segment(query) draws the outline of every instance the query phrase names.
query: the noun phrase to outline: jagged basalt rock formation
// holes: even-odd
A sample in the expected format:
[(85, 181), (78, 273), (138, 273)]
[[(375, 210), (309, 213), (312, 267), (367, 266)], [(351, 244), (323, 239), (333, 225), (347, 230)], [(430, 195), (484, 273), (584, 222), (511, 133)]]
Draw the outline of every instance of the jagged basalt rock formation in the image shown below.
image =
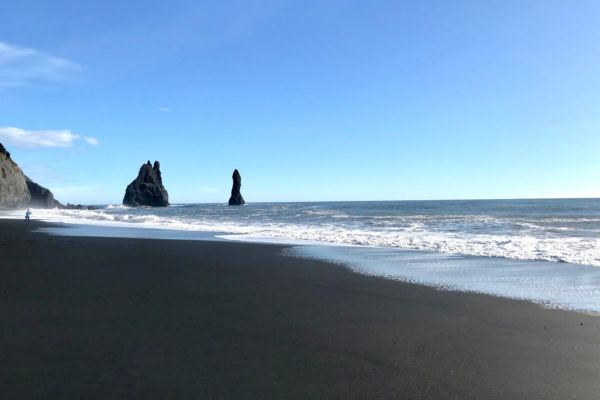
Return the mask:
[(0, 208), (11, 208), (24, 207), (28, 205), (31, 198), (28, 187), (26, 183), (25, 176), (19, 167), (10, 157), (10, 153), (0, 143)]
[(123, 205), (137, 207), (141, 206), (158, 207), (169, 206), (168, 194), (162, 183), (162, 178), (160, 170), (160, 163), (156, 160), (153, 167), (149, 161), (142, 165), (137, 178), (132, 181), (127, 187), (123, 201)]
[(29, 177), (25, 176), (25, 181), (31, 197), (29, 204), (30, 207), (39, 208), (61, 208), (63, 207), (61, 203), (54, 199), (53, 193), (48, 189), (32, 181)]
[(241, 176), (236, 168), (232, 174), (233, 184), (231, 192), (231, 196), (229, 200), (229, 205), (244, 205), (245, 203), (240, 191), (241, 187)]

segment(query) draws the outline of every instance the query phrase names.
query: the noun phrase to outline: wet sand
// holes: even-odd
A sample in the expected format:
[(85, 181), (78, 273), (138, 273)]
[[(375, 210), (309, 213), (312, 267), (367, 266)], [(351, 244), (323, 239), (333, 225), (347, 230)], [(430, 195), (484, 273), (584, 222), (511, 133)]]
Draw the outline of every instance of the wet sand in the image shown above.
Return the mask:
[(597, 399), (600, 392), (600, 317), (592, 315), (543, 308), (535, 304), (470, 293), (447, 292), (421, 286), (359, 275), (335, 264), (282, 256), (283, 246), (219, 242), (68, 237), (51, 236), (32, 231), (44, 223), (0, 220), (0, 394), (3, 399), (81, 398), (232, 399), (306, 398), (493, 399)]

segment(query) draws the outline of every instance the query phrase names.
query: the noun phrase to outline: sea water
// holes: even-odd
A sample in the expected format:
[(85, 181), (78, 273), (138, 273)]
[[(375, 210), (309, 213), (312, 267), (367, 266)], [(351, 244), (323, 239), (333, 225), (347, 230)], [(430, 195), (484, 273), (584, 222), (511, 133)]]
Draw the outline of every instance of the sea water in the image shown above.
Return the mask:
[[(361, 202), (257, 203), (232, 208), (224, 204), (179, 204), (163, 208), (132, 208), (110, 205), (93, 210), (33, 210), (36, 219), (79, 225), (67, 234), (213, 240), (218, 239), (291, 244), (288, 253), (298, 256), (320, 258), (342, 263), (360, 272), (458, 290), (474, 291), (509, 297), (527, 299), (558, 307), (600, 312), (600, 199), (537, 199), (531, 200), (399, 201)], [(5, 217), (22, 217), (14, 212), (4, 212)]]

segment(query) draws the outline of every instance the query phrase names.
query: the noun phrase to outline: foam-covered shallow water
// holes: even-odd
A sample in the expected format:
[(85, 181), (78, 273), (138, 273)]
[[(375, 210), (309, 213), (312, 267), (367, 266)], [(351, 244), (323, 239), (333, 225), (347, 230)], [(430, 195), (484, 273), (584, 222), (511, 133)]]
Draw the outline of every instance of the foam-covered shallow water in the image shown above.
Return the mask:
[(359, 273), (441, 288), (446, 290), (467, 291), (536, 302), (545, 306), (596, 313), (600, 312), (600, 268), (573, 264), (474, 256), (455, 255), (423, 251), (380, 248), (319, 246), (295, 246), (286, 250), (290, 255), (332, 261), (349, 267)]

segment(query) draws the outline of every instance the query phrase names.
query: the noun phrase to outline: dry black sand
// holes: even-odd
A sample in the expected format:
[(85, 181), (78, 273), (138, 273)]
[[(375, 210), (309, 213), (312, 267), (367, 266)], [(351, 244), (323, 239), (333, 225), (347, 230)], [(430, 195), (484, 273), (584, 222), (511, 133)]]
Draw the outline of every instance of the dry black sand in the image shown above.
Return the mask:
[(482, 295), (440, 291), (425, 287), (358, 275), (337, 265), (281, 256), (282, 247), (236, 243), (69, 237), (58, 237), (32, 232), (43, 223), (0, 220), (0, 399), (113, 399), (309, 398), (494, 399), (600, 399), (600, 317), (573, 312), (544, 309), (538, 305)]

